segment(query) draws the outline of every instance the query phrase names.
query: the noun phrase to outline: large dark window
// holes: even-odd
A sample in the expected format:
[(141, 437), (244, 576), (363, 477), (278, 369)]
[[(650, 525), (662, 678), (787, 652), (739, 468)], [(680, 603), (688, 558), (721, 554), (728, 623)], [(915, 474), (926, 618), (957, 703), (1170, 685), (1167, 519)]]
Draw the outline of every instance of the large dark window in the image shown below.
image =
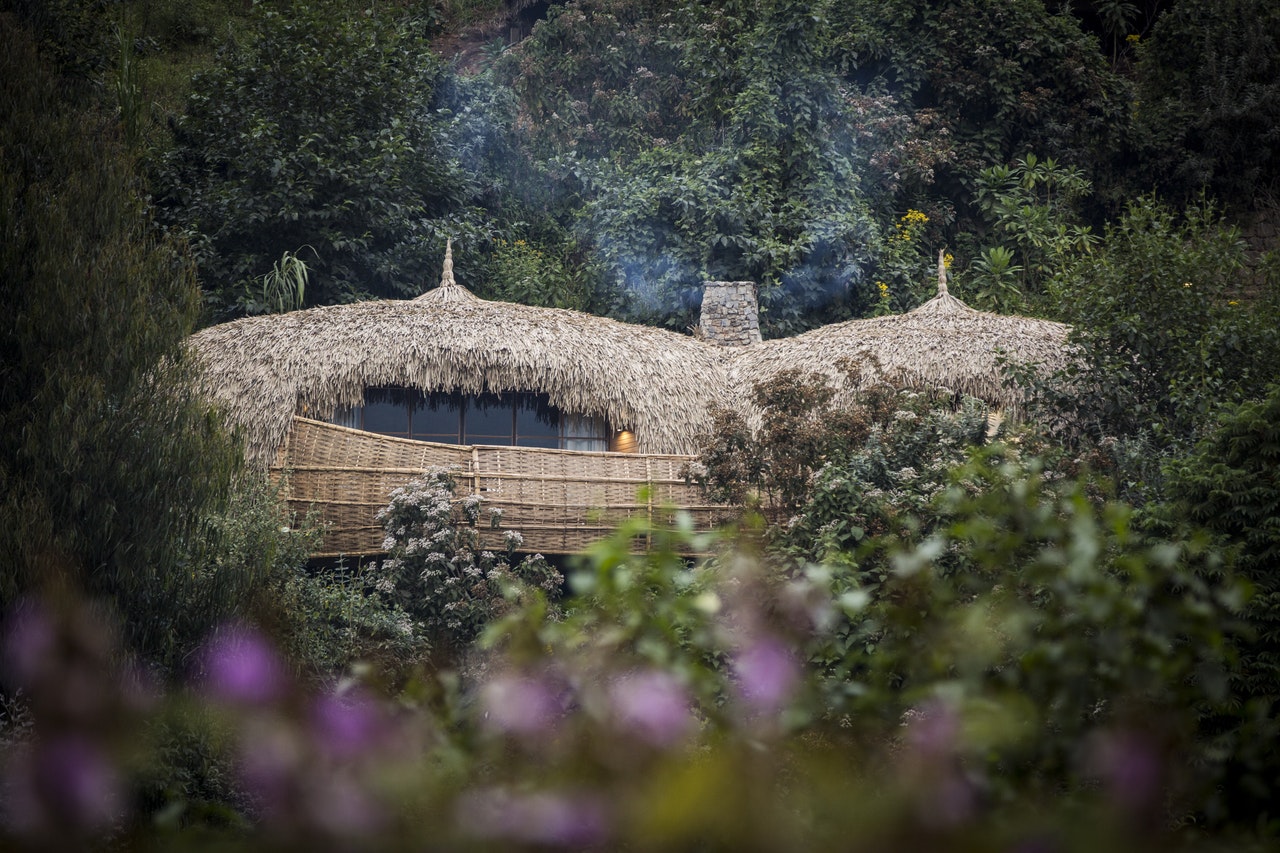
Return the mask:
[(467, 395), (456, 393), (426, 393), (396, 388), (367, 390), (363, 406), (336, 411), (332, 421), (341, 425), (392, 436), (447, 443), (502, 445), (600, 451), (608, 449), (608, 430), (603, 418), (570, 416), (550, 405), (545, 394), (520, 393)]

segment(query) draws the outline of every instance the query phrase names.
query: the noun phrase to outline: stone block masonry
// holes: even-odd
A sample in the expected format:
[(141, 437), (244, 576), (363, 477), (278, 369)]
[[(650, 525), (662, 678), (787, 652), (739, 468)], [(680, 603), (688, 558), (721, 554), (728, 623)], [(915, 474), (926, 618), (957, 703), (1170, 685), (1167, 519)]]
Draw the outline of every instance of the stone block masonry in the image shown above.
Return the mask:
[(697, 334), (709, 341), (722, 346), (745, 346), (761, 341), (758, 314), (757, 287), (754, 282), (744, 281), (733, 282), (709, 281), (704, 283), (704, 292)]

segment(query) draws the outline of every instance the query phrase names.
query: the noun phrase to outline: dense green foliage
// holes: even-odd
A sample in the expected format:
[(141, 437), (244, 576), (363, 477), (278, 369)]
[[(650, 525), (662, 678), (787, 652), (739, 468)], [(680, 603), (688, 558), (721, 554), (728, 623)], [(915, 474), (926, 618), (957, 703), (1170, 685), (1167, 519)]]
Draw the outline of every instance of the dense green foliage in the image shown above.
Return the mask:
[(1082, 358), (1046, 385), (1037, 383), (1045, 416), (1063, 435), (1087, 435), (1096, 440), (1148, 435), (1161, 448), (1192, 439), (1216, 405), (1259, 396), (1274, 374), (1280, 352), (1274, 304), (1270, 298), (1247, 305), (1238, 298), (1245, 253), (1237, 231), (1223, 223), (1211, 205), (1201, 203), (1177, 214), (1156, 199), (1146, 195), (1132, 202), (1121, 219), (1109, 225), (1098, 249), (1080, 257), (1046, 283), (1058, 311), (1073, 324), (1072, 339)]
[(1197, 446), (1194, 453), (1172, 465), (1170, 491), (1177, 501), (1184, 503), (1187, 517), (1234, 544), (1236, 568), (1255, 587), (1249, 604), (1250, 624), (1255, 634), (1247, 639), (1242, 657), (1245, 696), (1262, 698), (1272, 703), (1280, 701), (1280, 500), (1280, 387), (1273, 385), (1263, 399), (1243, 403), (1222, 413), (1214, 430)]
[(480, 495), (467, 496), (454, 505), (455, 484), (449, 470), (432, 469), (391, 493), (389, 504), (378, 513), (387, 535), (384, 545), (388, 555), (375, 572), (374, 589), (393, 611), (403, 614), (404, 633), (420, 632), (441, 653), (457, 656), (474, 641), (486, 624), (510, 606), (503, 596), (504, 588), (522, 582), (541, 590), (546, 598), (557, 598), (563, 578), (541, 555), (530, 555), (516, 562), (512, 556), (522, 543), (522, 536), (514, 529), (504, 532), (505, 548), (502, 555), (480, 548), (478, 526), (483, 522), (495, 530), (501, 519), (500, 510), (485, 511)]
[(1280, 185), (1280, 8), (1266, 0), (1226, 0), (1212, 4), (1181, 2), (1157, 20), (1150, 39), (1142, 43), (1139, 53), (1135, 143), (1142, 156), (1141, 174), (1175, 200), (1190, 201), (1205, 187), (1223, 201), (1244, 207), (1275, 194)]
[[(980, 171), (1032, 151), (1070, 163), (1105, 164), (1123, 135), (1127, 91), (1125, 82), (1108, 68), (1095, 40), (1081, 30), (1078, 20), (1040, 0), (961, 0), (942, 4), (919, 0), (858, 0), (839, 4), (832, 34), (850, 78), (865, 84), (868, 92), (890, 94), (898, 98), (901, 110), (929, 120), (916, 133), (941, 139), (929, 184), (902, 187), (909, 195), (898, 205), (965, 214)], [(918, 191), (938, 199), (930, 205), (913, 196)]]
[(450, 124), (451, 110), (465, 110), (467, 101), (410, 21), (297, 4), (284, 12), (262, 12), (251, 38), (226, 44), (215, 66), (194, 78), (185, 114), (176, 122), (174, 147), (156, 167), (157, 196), (166, 219), (190, 238), (213, 310), (220, 316), (262, 309), (257, 282), (286, 251), (303, 256), (309, 265), (307, 304), (328, 304), (376, 296), (412, 297), (431, 283), (447, 236), (453, 236), (467, 252), (475, 252), (490, 226), (479, 205), (482, 188), (462, 150), (472, 128)]
[(194, 575), (206, 544), (205, 517), (225, 499), (236, 453), (207, 405), (189, 389), (182, 345), (200, 307), (192, 263), (179, 243), (155, 240), (144, 213), (132, 160), (123, 149), (113, 117), (100, 112), (84, 94), (48, 74), (21, 30), (7, 16), (0, 20), (2, 82), (0, 209), (0, 281), (7, 318), (0, 331), (0, 547), (6, 555), (6, 570), (0, 574), (0, 597), (8, 604), (23, 592), (65, 580), (112, 603), (127, 620), (130, 647), (161, 657), (197, 640), (237, 599), (219, 583), (239, 583), (234, 577)]
[(575, 214), (579, 241), (592, 246), (617, 294), (612, 312), (633, 319), (687, 327), (703, 280), (754, 280), (761, 285), (762, 325), (776, 332), (796, 330), (811, 316), (830, 316), (870, 303), (863, 279), (875, 233), (858, 177), (850, 107), (827, 59), (827, 4), (779, 2), (706, 5), (701, 3), (641, 4), (594, 0), (556, 11), (514, 55), (505, 70), (521, 99), (520, 123), (533, 149), (549, 159), (552, 177), (578, 186), (583, 206)]

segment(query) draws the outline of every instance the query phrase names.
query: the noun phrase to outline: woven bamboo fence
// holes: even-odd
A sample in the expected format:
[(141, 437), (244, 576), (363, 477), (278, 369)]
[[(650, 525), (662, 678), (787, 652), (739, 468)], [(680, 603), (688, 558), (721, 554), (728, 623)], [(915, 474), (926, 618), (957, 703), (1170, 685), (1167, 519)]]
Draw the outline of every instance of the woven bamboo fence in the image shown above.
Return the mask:
[(638, 515), (658, 525), (670, 523), (676, 511), (688, 512), (698, 532), (713, 529), (728, 513), (729, 507), (708, 504), (700, 487), (682, 475), (690, 456), (569, 451), (505, 446), (475, 446), (443, 444), (383, 436), (296, 416), (287, 440), (271, 468), (273, 476), (286, 478), (289, 509), (299, 514), (316, 511), (326, 530), (318, 557), (381, 554), (384, 534), (375, 512), (387, 505), (391, 491), (435, 467), (451, 469), (456, 483), (456, 500), (477, 493), (483, 500), (483, 519), (493, 507), (502, 511), (498, 528), (480, 528), (480, 546), (503, 551), (505, 530), (517, 530), (523, 537), (522, 551), (555, 554), (574, 554), (609, 534), (621, 521)]

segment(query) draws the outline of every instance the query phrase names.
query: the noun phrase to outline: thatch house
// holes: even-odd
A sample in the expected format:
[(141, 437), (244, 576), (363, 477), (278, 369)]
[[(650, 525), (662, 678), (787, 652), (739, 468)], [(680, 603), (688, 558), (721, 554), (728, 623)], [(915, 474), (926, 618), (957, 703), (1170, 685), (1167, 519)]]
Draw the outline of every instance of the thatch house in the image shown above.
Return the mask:
[[(680, 472), (709, 423), (710, 407), (728, 404), (726, 367), (717, 349), (691, 337), (576, 312), (482, 300), (454, 282), (448, 255), (441, 286), (413, 300), (366, 302), (243, 319), (202, 330), (190, 341), (202, 364), (204, 391), (224, 408), (244, 436), (251, 461), (288, 475), (291, 501), (298, 510), (316, 506), (329, 526), (325, 554), (378, 552), (383, 534), (373, 515), (395, 487), (429, 466), (454, 467), (461, 486), (504, 511), (503, 528), (520, 530), (530, 551), (574, 553), (633, 512), (652, 513), (673, 502), (692, 511), (709, 525), (712, 511)], [(639, 488), (648, 487), (644, 505), (636, 504)], [(499, 542), (502, 529), (485, 534)]]
[(724, 508), (710, 506), (682, 472), (717, 406), (744, 406), (750, 384), (788, 367), (833, 374), (840, 359), (874, 356), (891, 380), (908, 385), (945, 385), (1016, 409), (1017, 401), (1001, 384), (995, 351), (1055, 365), (1062, 357), (1065, 326), (973, 311), (945, 293), (910, 314), (834, 325), (790, 339), (760, 342), (754, 285), (746, 282), (708, 282), (697, 335), (687, 336), (575, 312), (481, 300), (454, 282), (449, 253), (440, 286), (413, 300), (362, 302), (245, 319), (206, 329), (192, 337), (206, 391), (242, 431), (251, 460), (287, 477), (290, 503), (297, 509), (317, 508), (326, 524), (325, 555), (379, 552), (383, 536), (374, 515), (394, 488), (430, 466), (451, 466), (461, 489), (503, 511), (501, 528), (481, 534), (496, 545), (507, 528), (521, 532), (527, 550), (572, 554), (609, 531), (623, 518), (639, 513), (652, 517), (672, 505), (689, 511), (699, 527), (710, 527)]

